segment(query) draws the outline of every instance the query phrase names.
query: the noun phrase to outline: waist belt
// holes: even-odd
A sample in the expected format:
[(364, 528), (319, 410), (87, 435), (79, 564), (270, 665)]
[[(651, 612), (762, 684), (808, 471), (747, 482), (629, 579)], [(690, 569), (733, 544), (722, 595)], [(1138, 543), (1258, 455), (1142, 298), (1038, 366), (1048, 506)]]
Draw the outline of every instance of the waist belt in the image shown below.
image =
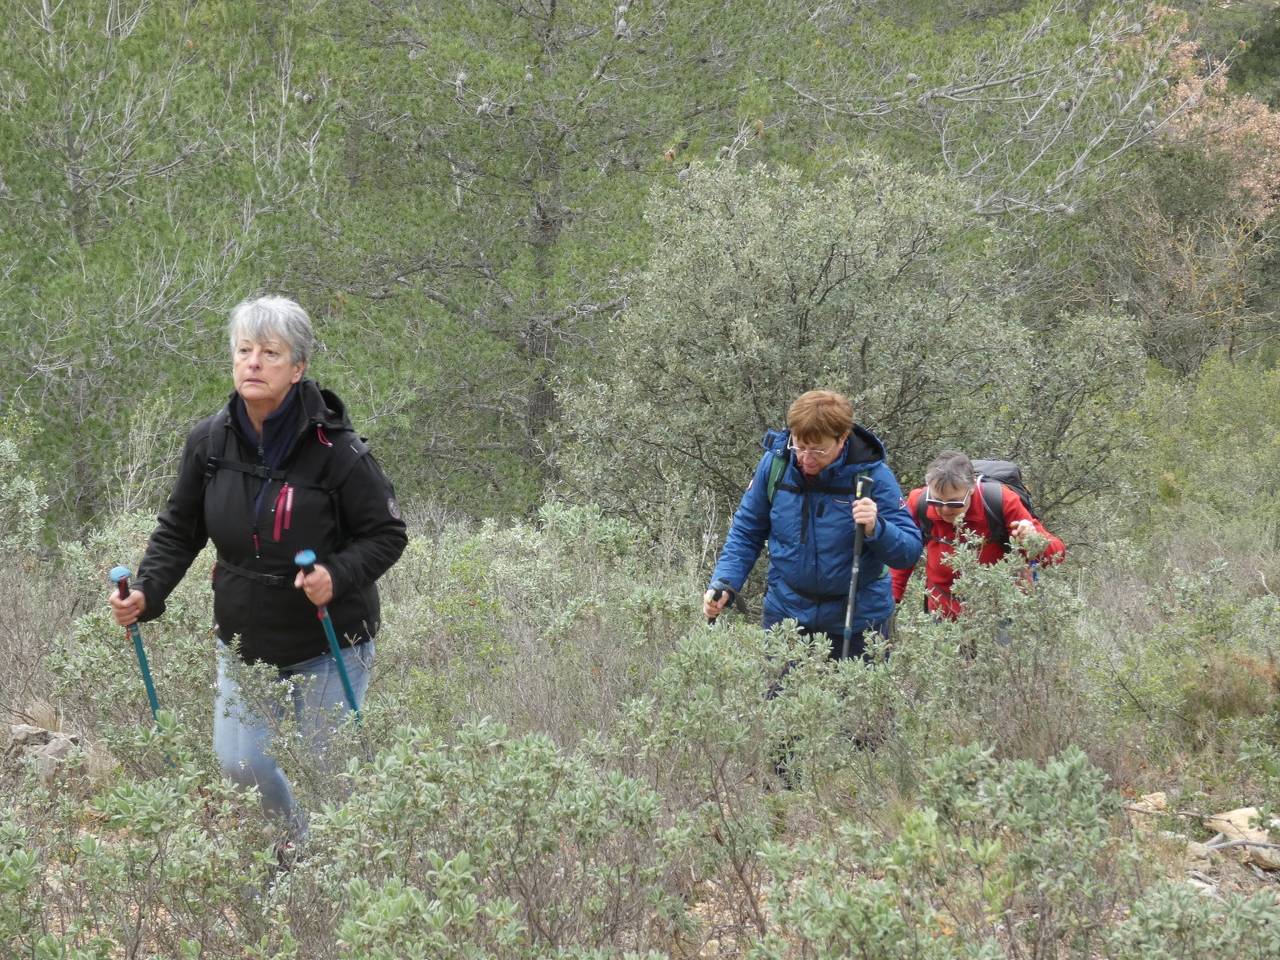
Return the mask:
[(846, 600), (847, 594), (843, 593), (835, 594), (815, 594), (800, 590), (788, 584), (788, 587), (794, 592), (803, 598), (813, 603), (820, 603), (841, 601)]
[[(843, 601), (847, 601), (847, 593), (831, 594), (816, 594), (801, 590), (788, 583), (787, 587), (803, 598), (813, 603), (821, 603)], [(879, 579), (884, 579), (889, 576), (888, 568), (882, 568)], [(859, 580), (860, 587), (865, 582), (860, 575)]]
[(280, 588), (292, 586), (295, 577), (270, 574), (251, 570), (233, 564), (218, 556), (216, 563), (217, 568), (238, 576), (258, 582), (270, 587)]

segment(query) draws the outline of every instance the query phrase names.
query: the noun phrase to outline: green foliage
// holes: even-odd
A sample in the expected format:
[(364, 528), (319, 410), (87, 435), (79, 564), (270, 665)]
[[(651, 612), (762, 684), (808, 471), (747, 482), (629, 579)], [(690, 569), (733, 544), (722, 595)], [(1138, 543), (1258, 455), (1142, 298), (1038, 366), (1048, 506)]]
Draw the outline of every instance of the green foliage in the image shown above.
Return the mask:
[[(151, 726), (150, 711), (130, 636), (113, 621), (105, 599), (110, 587), (104, 572), (122, 561), (130, 567), (142, 551), (153, 522), (137, 514), (123, 517), (85, 541), (64, 544), (64, 575), (75, 584), (77, 607), (84, 612), (49, 637), (48, 669), (53, 681), (52, 696), (72, 724), (92, 727), (121, 762), (154, 772), (163, 760), (156, 754), (139, 753), (137, 731)], [(183, 581), (170, 597), (163, 618), (139, 626), (161, 707), (171, 712), (185, 747), (211, 764), (210, 743), (212, 732), (211, 686), (213, 679), (212, 597), (208, 586), (213, 558), (211, 550), (200, 555)]]
[(1132, 913), (1110, 937), (1110, 955), (1122, 960), (1136, 960), (1157, 957), (1214, 960), (1259, 960), (1273, 956), (1280, 947), (1280, 922), (1274, 897), (1263, 891), (1251, 897), (1231, 896), (1223, 900), (1210, 899), (1184, 885), (1169, 884), (1158, 886), (1133, 905)]
[[(348, 905), (337, 927), (343, 947), (365, 956), (575, 956), (577, 948), (629, 942), (640, 945), (659, 932), (651, 927), (651, 910), (679, 908), (661, 893), (668, 855), (660, 826), (658, 797), (631, 778), (594, 769), (585, 756), (564, 754), (542, 734), (510, 739), (502, 726), (482, 721), (460, 729), (453, 747), (443, 747), (410, 730), (401, 730), (394, 745), (354, 775), (352, 800), (314, 820), (313, 831), (323, 851), (289, 876), (289, 894), (309, 903), (313, 893)], [(349, 877), (363, 877), (348, 889)]]
[[(1076, 570), (1051, 567), (1027, 590), (1014, 562), (982, 567), (967, 550), (956, 555), (966, 616), (937, 624), (906, 602), (893, 645), (876, 645), (871, 663), (834, 663), (789, 623), (767, 634), (741, 620), (690, 628), (700, 578), (654, 549), (637, 527), (588, 507), (551, 506), (536, 525), (447, 526), (413, 538), (405, 561), (385, 578), (386, 622), (364, 724), (320, 764), (281, 730), (275, 747), (312, 818), (311, 834), (289, 873), (277, 873), (272, 826), (261, 821), (256, 798), (220, 781), (209, 753), (208, 591), (196, 569), (158, 623), (145, 625), (165, 712), (153, 726), (126, 644), (101, 612), (71, 617), (75, 604), (102, 608), (101, 558), (137, 551), (149, 523), (136, 517), (64, 550), (65, 634), (51, 646), (64, 722), (86, 735), (87, 747), (44, 784), (20, 767), (0, 767), (0, 793), (11, 811), (0, 824), (0, 944), (16, 955), (102, 957), (132, 950), (176, 957), (239, 954), (262, 958), (365, 956), (594, 957), (696, 952), (712, 937), (748, 956), (783, 957), (857, 952), (906, 957), (1004, 956), (1012, 941), (1023, 955), (1175, 949), (1209, 913), (1154, 891), (1146, 896), (1099, 766), (1125, 774), (1134, 767), (1119, 751), (1132, 738), (1155, 744), (1173, 721), (1134, 712), (1109, 667), (1122, 639), (1102, 636), (1106, 622), (1075, 596)], [(1167, 635), (1197, 627), (1263, 651), (1274, 634), (1274, 610), (1237, 602), (1228, 581), (1186, 577), (1154, 611)], [(1273, 729), (1265, 715), (1231, 720), (1239, 755), (1239, 783), (1274, 789)], [(1160, 670), (1177, 640), (1131, 666), (1177, 706), (1177, 686)], [(1265, 944), (1272, 911), (1258, 902), (1238, 930), (1245, 944)], [(122, 767), (90, 764), (105, 741)], [(267, 693), (258, 670), (240, 678), (251, 695)]]
[(833, 837), (791, 847), (772, 843), (766, 857), (779, 893), (778, 920), (789, 936), (772, 935), (751, 952), (757, 958), (792, 956), (787, 940), (798, 939), (804, 955), (857, 955), (911, 958), (993, 957), (1008, 955), (1044, 955), (1062, 948), (1069, 956), (1086, 955), (1099, 944), (1098, 917), (1105, 915), (1124, 886), (1107, 873), (1114, 866), (1107, 854), (1113, 844), (1110, 822), (1119, 809), (1115, 796), (1104, 789), (1105, 777), (1074, 749), (1040, 767), (1023, 761), (995, 764), (988, 751), (972, 747), (953, 749), (928, 765), (920, 805), (906, 812), (892, 833), (843, 824)]
[[(126, 953), (181, 957), (241, 954), (252, 932), (244, 920), (246, 902), (266, 888), (269, 864), (274, 863), (262, 823), (243, 818), (235, 789), (184, 752), (171, 716), (162, 714), (159, 727), (147, 735), (149, 750), (166, 761), (166, 776), (153, 779), (124, 778), (101, 786), (85, 804), (78, 790), (67, 791), (80, 771), (69, 768), (52, 788), (28, 779), (14, 784), (23, 800), (3, 826), (0, 879), (7, 889), (0, 915), (0, 941), (9, 956), (100, 958)], [(272, 951), (252, 955), (284, 959), (289, 953)], [(288, 941), (288, 932), (268, 939), (278, 943)]]
[(1263, 536), (1273, 535), (1280, 519), (1280, 444), (1275, 440), (1280, 426), (1280, 370), (1256, 363), (1232, 362), (1220, 354), (1206, 363), (1188, 383), (1165, 378), (1153, 384), (1147, 405), (1155, 441), (1148, 460), (1151, 480), (1159, 493), (1156, 522), (1161, 529), (1188, 510), (1206, 510), (1225, 521), (1237, 517)]
[[(22, 3), (0, 26), (4, 55), (0, 73), (5, 109), (0, 112), (0, 161), (8, 221), (0, 246), (0, 273), (6, 284), (0, 345), (13, 358), (0, 382), (11, 409), (39, 425), (39, 454), (60, 519), (93, 517), (108, 498), (108, 465), (136, 463), (138, 448), (162, 456), (167, 435), (225, 395), (227, 380), (221, 331), (228, 306), (267, 281), (279, 252), (272, 222), (293, 205), (316, 200), (316, 134), (324, 121), (294, 100), (294, 42), (287, 17), (260, 5), (238, 5), (235, 11), (171, 0), (144, 2), (93, 1), (75, 4)], [(128, 413), (143, 397), (179, 413), (141, 422)], [(305, 226), (296, 215), (287, 232), (297, 235)]]
[(0, 548), (5, 551), (32, 552), (41, 541), (48, 499), (44, 492), (44, 485), (30, 455), (24, 456), (20, 445), (21, 433), (16, 439), (0, 424), (0, 532)]
[[(697, 590), (692, 572), (658, 572), (638, 530), (623, 520), (605, 517), (598, 508), (551, 505), (542, 509), (538, 524), (480, 525), (449, 524), (430, 537), (416, 538), (382, 585), (386, 629), (379, 635), (379, 676), (375, 688), (387, 702), (386, 723), (397, 724), (408, 713), (426, 728), (443, 732), (460, 720), (488, 714), (522, 732), (542, 729), (566, 744), (610, 727), (620, 704), (646, 687), (664, 653), (685, 628)], [(373, 716), (365, 726), (382, 722)]]
[[(27, 957), (570, 957), (738, 955), (1264, 957), (1276, 954), (1276, 905), (1265, 898), (1211, 900), (1140, 877), (1100, 769), (1125, 787), (1181, 788), (1191, 807), (1277, 801), (1278, 383), (1267, 357), (1274, 243), (1265, 227), (1242, 219), (1230, 155), (1169, 132), (1166, 86), (1178, 21), (1144, 4), (984, 0), (876, 3), (247, 4), (169, 0), (22, 1), (0, 25), (0, 349), (0, 543), (3, 547), (0, 712), (79, 733), (84, 745), (42, 781), (30, 764), (0, 763), (0, 954)], [(312, 313), (323, 344), (313, 371), (366, 421), (419, 529), (383, 585), (385, 621), (366, 718), (317, 763), (282, 724), (273, 746), (315, 823), (300, 862), (283, 876), (254, 795), (223, 784), (210, 754), (212, 646), (207, 554), (143, 633), (164, 711), (153, 724), (129, 642), (105, 611), (105, 569), (140, 557), (187, 422), (220, 404), (228, 385), (222, 324), (230, 303), (264, 289), (297, 296)], [(960, 551), (962, 620), (940, 624), (919, 612), (918, 581), (871, 663), (835, 664), (787, 624), (765, 636), (749, 619), (695, 624), (707, 557), (758, 453), (752, 444), (802, 388), (846, 389), (908, 486), (942, 444), (1021, 459), (1039, 500), (1077, 524), (1072, 561), (1025, 587), (1017, 557), (987, 568)], [(1269, 21), (1256, 3), (1206, 11), (1213, 38), (1251, 34), (1231, 83), (1265, 95)], [(528, 515), (526, 523), (442, 521), (436, 501), (474, 516)], [(252, 697), (272, 695), (271, 670), (242, 672)], [(1173, 370), (1144, 377), (1137, 344)], [(567, 498), (535, 511), (550, 478)], [(72, 537), (68, 518), (104, 518)]]
[(759, 455), (757, 437), (783, 422), (787, 405), (804, 390), (822, 385), (851, 396), (858, 419), (879, 430), (907, 487), (942, 445), (1008, 454), (1030, 465), (1045, 506), (1088, 499), (1114, 482), (1105, 467), (1129, 432), (1104, 412), (1124, 400), (1138, 380), (1137, 353), (1127, 325), (1120, 318), (1063, 315), (1038, 334), (1018, 323), (1003, 287), (1002, 235), (971, 220), (964, 191), (954, 183), (868, 157), (857, 157), (824, 183), (806, 183), (792, 170), (692, 168), (681, 189), (655, 193), (649, 216), (658, 247), (629, 307), (612, 329), (611, 349), (599, 380), (565, 395), (567, 425), (576, 441), (565, 457), (565, 480), (579, 496), (607, 503), (653, 530), (697, 516), (706, 497), (721, 517), (736, 500)]
[(1277, 74), (1277, 53), (1280, 49), (1280, 11), (1268, 0), (1244, 0), (1228, 4), (1179, 4), (1189, 15), (1195, 39), (1201, 44), (1210, 59), (1230, 62), (1229, 80), (1232, 89), (1255, 97), (1274, 106), (1280, 106), (1280, 78)]
[[(213, 409), (227, 389), (220, 331), (229, 304), (265, 288), (297, 296), (313, 314), (324, 346), (313, 373), (346, 397), (406, 495), (486, 516), (531, 515), (555, 472), (563, 404), (609, 378), (618, 317), (655, 246), (642, 212), (652, 187), (671, 188), (691, 164), (787, 161), (815, 178), (845, 176), (848, 157), (870, 151), (963, 183), (938, 234), (926, 232), (921, 258), (941, 255), (930, 243), (978, 211), (1024, 229), (1016, 254), (990, 256), (982, 292), (961, 301), (966, 283), (944, 264), (948, 290), (902, 312), (934, 323), (985, 311), (1050, 327), (1029, 352), (1068, 367), (1053, 345), (1098, 336), (1120, 300), (1146, 321), (1177, 301), (1173, 270), (1145, 270), (1138, 252), (1153, 234), (1137, 213), (1177, 190), (1137, 190), (1162, 163), (1147, 145), (1171, 108), (1162, 87), (1177, 21), (1135, 0), (1104, 6), (1073, 2), (820, 5), (754, 2), (718, 6), (560, 2), (552, 15), (499, 2), (402, 4), (374, 10), (342, 3), (229, 5), (105, 0), (45, 7), (25, 0), (0, 31), (6, 54), (0, 67), (0, 185), (11, 227), (0, 240), (1, 345), (16, 359), (0, 386), (14, 413), (38, 423), (38, 456), (60, 528), (100, 514), (158, 506), (181, 425)], [(1190, 266), (1221, 294), (1214, 330), (1266, 325), (1265, 241), (1245, 260), (1257, 276), (1238, 290), (1208, 269), (1227, 248), (1201, 223), (1185, 252)], [(1037, 414), (982, 438), (1035, 464), (1057, 498), (1069, 490), (1034, 428), (1053, 419)], [(911, 395), (863, 398), (911, 466), (923, 461)], [(949, 354), (972, 388), (1011, 374)], [(1079, 409), (1081, 386), (1072, 378), (1042, 404)], [(1092, 303), (1107, 315), (1083, 326), (1054, 318)], [(797, 311), (781, 342), (811, 339)], [(970, 274), (985, 254), (971, 248)], [(1041, 386), (1062, 383), (1041, 369)]]
[(843, 17), (830, 7), (796, 29), (815, 49), (786, 74), (797, 110), (824, 116), (832, 139), (845, 149), (869, 149), (960, 178), (970, 188), (974, 208), (981, 213), (1023, 219), (1031, 215), (1055, 220), (1073, 217), (1114, 180), (1129, 151), (1146, 140), (1157, 119), (1166, 113), (1162, 75), (1175, 34), (1175, 22), (1142, 0), (1123, 0), (1105, 5), (1074, 0), (1034, 0), (1022, 3), (974, 3), (966, 0), (927, 3), (863, 4)]
[(1277, 64), (1280, 53), (1280, 11), (1272, 8), (1268, 16), (1246, 24), (1244, 32), (1247, 38), (1243, 50), (1233, 61), (1231, 72), (1232, 86), (1276, 107), (1280, 107), (1280, 76), (1277, 72)]

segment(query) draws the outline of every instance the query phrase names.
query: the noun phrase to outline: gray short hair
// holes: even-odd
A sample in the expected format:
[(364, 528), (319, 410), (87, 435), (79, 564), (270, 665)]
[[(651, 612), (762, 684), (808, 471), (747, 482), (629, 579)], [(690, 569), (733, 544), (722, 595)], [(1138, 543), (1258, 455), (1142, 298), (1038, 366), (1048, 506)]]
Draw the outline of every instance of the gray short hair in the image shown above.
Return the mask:
[(289, 349), (293, 363), (304, 363), (308, 361), (315, 344), (315, 337), (309, 316), (303, 308), (293, 300), (278, 296), (264, 296), (254, 299), (242, 301), (231, 311), (228, 329), (231, 350), (234, 357), (238, 341), (243, 338), (259, 343), (268, 339), (280, 339)]
[(945, 488), (970, 488), (976, 480), (976, 474), (970, 458), (961, 451), (947, 450), (939, 454), (927, 469), (925, 476), (926, 484), (936, 491)]

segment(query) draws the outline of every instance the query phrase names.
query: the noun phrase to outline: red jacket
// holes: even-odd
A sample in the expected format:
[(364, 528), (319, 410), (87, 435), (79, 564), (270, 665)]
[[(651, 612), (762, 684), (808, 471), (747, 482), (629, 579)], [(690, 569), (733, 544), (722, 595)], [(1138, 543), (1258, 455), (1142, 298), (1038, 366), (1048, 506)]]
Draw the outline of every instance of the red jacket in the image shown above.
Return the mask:
[[(934, 507), (928, 506), (926, 515), (930, 525), (930, 536), (924, 546), (926, 561), (926, 594), (928, 611), (953, 620), (962, 610), (962, 605), (952, 596), (952, 587), (957, 574), (944, 560), (955, 549), (952, 544), (957, 534), (956, 527), (940, 518)], [(1011, 530), (1018, 520), (1030, 520), (1039, 534), (1047, 538), (1050, 543), (1036, 560), (1040, 563), (1058, 562), (1065, 554), (1065, 547), (1062, 541), (1048, 532), (1041, 522), (1030, 514), (1016, 492), (1006, 486), (1002, 488), (1003, 499), (1002, 506), (1007, 528)], [(967, 538), (980, 537), (985, 541), (979, 549), (979, 562), (992, 565), (1007, 553), (1002, 544), (988, 540), (989, 530), (981, 492), (976, 489), (961, 524)], [(894, 602), (900, 602), (914, 571), (912, 567), (891, 570)], [(911, 517), (916, 518), (918, 499), (925, 494), (925, 488), (916, 488), (906, 498), (907, 509)]]

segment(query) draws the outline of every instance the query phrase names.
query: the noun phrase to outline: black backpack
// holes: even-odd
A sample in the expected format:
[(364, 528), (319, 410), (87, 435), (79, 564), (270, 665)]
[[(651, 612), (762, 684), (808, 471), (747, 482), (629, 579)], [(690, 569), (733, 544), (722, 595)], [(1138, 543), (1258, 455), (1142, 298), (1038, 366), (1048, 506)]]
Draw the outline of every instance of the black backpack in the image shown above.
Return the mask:
[[(1020, 466), (1013, 461), (993, 459), (973, 460), (973, 466), (978, 475), (984, 509), (991, 541), (1000, 543), (1005, 550), (1009, 549), (1009, 533), (1003, 510), (1003, 486), (1013, 490), (1033, 517), (1040, 519), (1034, 508), (1032, 498), (1024, 482)], [(926, 543), (931, 539), (931, 523), (927, 516), (926, 496), (922, 495), (917, 500), (915, 512), (917, 523), (921, 529)]]

